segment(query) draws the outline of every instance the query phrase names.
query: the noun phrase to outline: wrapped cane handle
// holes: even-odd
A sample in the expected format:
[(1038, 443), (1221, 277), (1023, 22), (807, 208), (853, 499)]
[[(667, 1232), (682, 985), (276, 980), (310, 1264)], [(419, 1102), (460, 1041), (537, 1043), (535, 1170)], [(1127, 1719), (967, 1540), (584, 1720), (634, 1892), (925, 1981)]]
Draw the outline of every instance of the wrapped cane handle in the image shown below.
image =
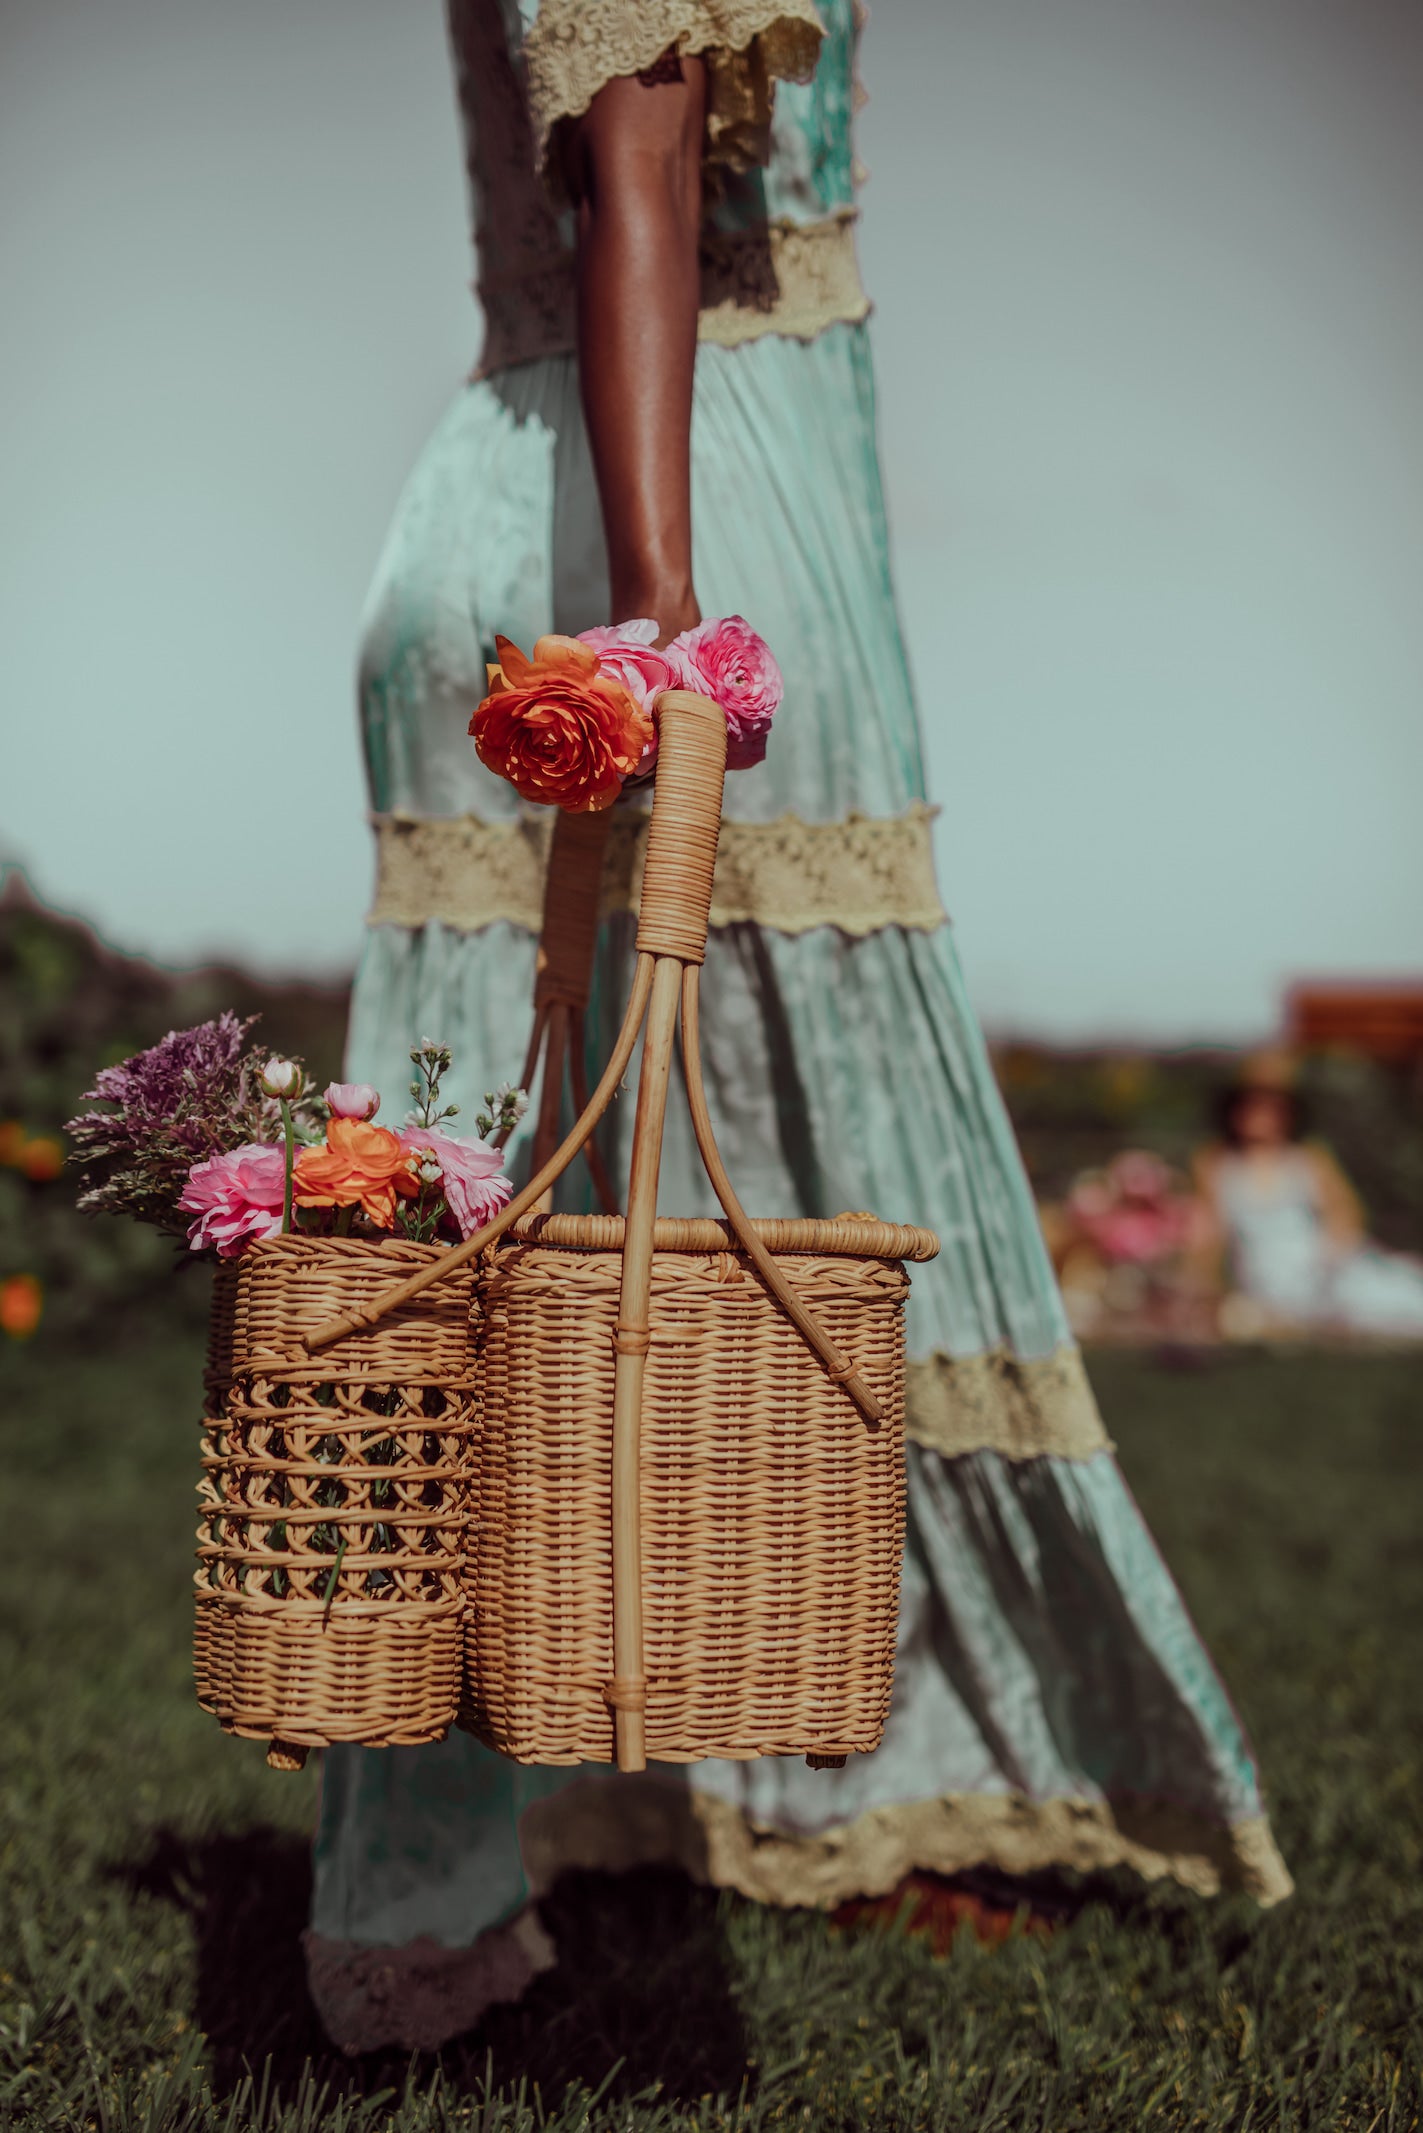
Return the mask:
[(700, 965), (704, 960), (720, 826), (726, 755), (726, 718), (711, 700), (688, 691), (666, 690), (658, 700), (658, 741), (656, 790), (641, 891), (638, 951)]

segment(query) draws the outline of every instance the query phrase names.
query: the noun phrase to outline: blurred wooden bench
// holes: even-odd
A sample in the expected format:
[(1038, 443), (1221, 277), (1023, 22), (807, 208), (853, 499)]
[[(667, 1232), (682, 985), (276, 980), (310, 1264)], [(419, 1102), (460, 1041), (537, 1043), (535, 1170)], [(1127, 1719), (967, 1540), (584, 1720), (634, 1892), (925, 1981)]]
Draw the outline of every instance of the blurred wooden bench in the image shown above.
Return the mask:
[(1299, 1049), (1344, 1047), (1394, 1065), (1423, 1060), (1423, 982), (1400, 981), (1326, 983), (1307, 981), (1293, 986), (1287, 996), (1286, 1018), (1289, 1043)]

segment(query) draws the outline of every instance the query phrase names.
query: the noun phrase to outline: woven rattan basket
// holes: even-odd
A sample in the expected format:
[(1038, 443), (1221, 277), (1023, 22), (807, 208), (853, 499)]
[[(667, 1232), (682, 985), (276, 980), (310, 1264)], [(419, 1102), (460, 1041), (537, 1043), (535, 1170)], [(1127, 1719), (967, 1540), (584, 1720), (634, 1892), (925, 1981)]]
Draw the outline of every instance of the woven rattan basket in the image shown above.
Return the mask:
[[(933, 1235), (855, 1215), (820, 1222), (751, 1224), (714, 1143), (701, 1075), (697, 1003), (720, 821), (726, 726), (707, 699), (669, 690), (660, 698), (658, 763), (630, 1006), (601, 1081), (563, 1145), (552, 1152), (565, 1055), (576, 1071), (596, 896), (597, 834), (565, 833), (569, 863), (585, 877), (575, 897), (550, 884), (532, 1056), (544, 1045), (545, 1084), (532, 1180), (492, 1225), (380, 1298), (310, 1330), (313, 1355), (483, 1255), (477, 1330), (479, 1399), (466, 1573), (464, 1724), (509, 1757), (546, 1764), (608, 1759), (635, 1771), (647, 1760), (799, 1753), (830, 1764), (879, 1742), (891, 1689), (903, 1527), (903, 1262), (936, 1253)], [(583, 1147), (618, 1089), (645, 1023), (626, 1218), (527, 1216)], [(687, 1095), (699, 1152), (728, 1220), (656, 1223), (657, 1175), (678, 1019)], [(572, 909), (578, 945), (547, 930), (559, 902)]]
[(304, 1330), (333, 1311), (355, 1311), (409, 1273), (438, 1262), (444, 1247), (289, 1236), (258, 1245), (218, 1269), (211, 1324), (196, 1588), (195, 1669), (199, 1702), (233, 1733), (272, 1740), (270, 1759), (279, 1767), (299, 1765), (309, 1747), (343, 1741), (380, 1745), (430, 1741), (446, 1734), (456, 1709), (462, 1662), (462, 1561), (469, 1448), (475, 1401), (471, 1319), (476, 1269), (467, 1265), (313, 1359), (300, 1342)]
[[(883, 1729), (890, 1691), (903, 1531), (903, 1304), (909, 1283), (897, 1257), (918, 1244), (917, 1234), (870, 1223), (760, 1223), (755, 1228), (799, 1298), (856, 1361), (884, 1411), (880, 1426), (870, 1429), (766, 1288), (726, 1223), (662, 1220), (655, 1231), (641, 1415), (640, 1500), (646, 1755), (665, 1761), (809, 1752), (824, 1760), (874, 1748)], [(621, 1293), (623, 1222), (606, 1218), (538, 1217), (520, 1224), (483, 1284), (482, 1430), (465, 1573), (470, 1600), (462, 1725), (521, 1762), (561, 1763), (612, 1758), (615, 1733), (606, 1693), (612, 1671), (614, 1599), (609, 1557), (615, 1348)]]

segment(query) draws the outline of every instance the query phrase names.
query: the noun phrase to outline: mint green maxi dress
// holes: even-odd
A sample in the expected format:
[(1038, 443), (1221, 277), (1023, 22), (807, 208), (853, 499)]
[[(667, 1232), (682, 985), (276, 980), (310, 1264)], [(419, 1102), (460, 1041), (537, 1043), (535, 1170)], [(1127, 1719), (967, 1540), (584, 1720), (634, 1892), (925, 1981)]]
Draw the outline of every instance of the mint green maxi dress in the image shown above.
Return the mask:
[[(754, 1213), (810, 1216), (863, 1208), (938, 1232), (942, 1256), (915, 1272), (909, 1309), (908, 1530), (894, 1700), (882, 1748), (832, 1773), (783, 1757), (649, 1772), (516, 1768), (459, 1732), (432, 1748), (327, 1752), (307, 1964), (322, 2018), (346, 2048), (433, 2045), (469, 2026), (551, 1960), (536, 1901), (562, 1869), (666, 1861), (770, 1903), (825, 1906), (890, 1889), (911, 1869), (1131, 1866), (1205, 1892), (1239, 1887), (1270, 1903), (1289, 1891), (1239, 1723), (1116, 1465), (1075, 1350), (934, 883), (918, 721), (895, 610), (877, 457), (870, 335), (854, 256), (854, 0), (453, 0), (450, 28), (466, 134), (486, 339), (481, 367), (437, 427), (401, 499), (369, 600), (359, 697), (378, 855), (375, 900), (354, 996), (347, 1071), (403, 1110), (409, 1045), (426, 1032), (453, 1046), (460, 1103), (519, 1072), (529, 1021), (547, 820), (479, 766), (466, 731), (496, 630), (522, 643), (608, 617), (596, 492), (578, 404), (568, 223), (549, 178), (548, 137), (611, 77), (639, 72), (673, 44), (708, 54), (707, 215), (692, 443), (696, 586), (705, 613), (745, 612), (775, 649), (788, 682), (765, 765), (731, 778), (703, 1000), (706, 1073), (719, 1143)], [(632, 967), (630, 897), (610, 886), (588, 1036), (592, 1065), (606, 1056)], [(661, 1197), (670, 1213), (716, 1211), (677, 1102), (671, 1104)], [(606, 1143), (625, 1166), (631, 1106), (619, 1104)]]

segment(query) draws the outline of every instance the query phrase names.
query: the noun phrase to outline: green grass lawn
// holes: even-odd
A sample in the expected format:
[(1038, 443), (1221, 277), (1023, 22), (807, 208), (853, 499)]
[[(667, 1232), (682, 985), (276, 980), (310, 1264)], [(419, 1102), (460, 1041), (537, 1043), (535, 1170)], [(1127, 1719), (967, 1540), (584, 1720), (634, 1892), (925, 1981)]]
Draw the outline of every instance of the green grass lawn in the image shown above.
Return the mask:
[(257, 1745), (228, 1741), (192, 1705), (186, 1646), (199, 1341), (136, 1314), (121, 1337), (0, 1354), (0, 1503), (0, 2124), (31, 2128), (560, 2128), (1322, 2128), (1394, 2133), (1418, 2125), (1423, 2095), (1423, 1548), (1419, 1547), (1423, 1366), (1409, 1357), (1235, 1354), (1177, 1373), (1127, 1353), (1099, 1357), (1093, 1371), (1126, 1468), (1262, 1753), (1277, 1833), (1300, 1885), (1295, 1901), (1264, 1917), (1242, 1901), (1207, 1903), (1118, 1877), (1037, 1887), (1060, 1927), (986, 1948), (962, 1933), (946, 1959), (899, 1932), (838, 1933), (819, 1915), (771, 1913), (658, 1874), (562, 1884), (549, 1918), (567, 1963), (442, 2060), (350, 2065), (325, 2048), (305, 1997), (300, 1960), (314, 1779), (270, 1775)]

